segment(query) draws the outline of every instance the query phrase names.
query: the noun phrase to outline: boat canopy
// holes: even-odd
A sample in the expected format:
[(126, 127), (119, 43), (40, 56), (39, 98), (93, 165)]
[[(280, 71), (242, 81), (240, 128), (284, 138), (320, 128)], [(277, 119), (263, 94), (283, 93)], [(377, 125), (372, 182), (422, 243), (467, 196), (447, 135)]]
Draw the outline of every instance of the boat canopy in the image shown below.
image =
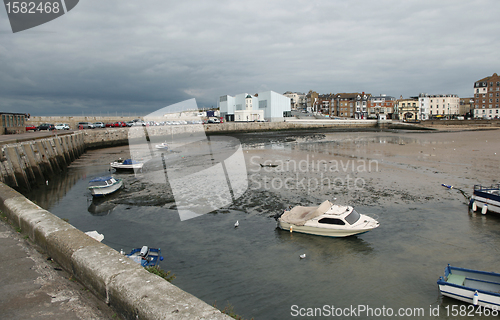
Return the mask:
[(113, 184), (113, 177), (98, 177), (100, 178), (96, 178), (89, 181), (89, 186), (105, 186)]
[(129, 159), (125, 159), (127, 160), (124, 160), (122, 164), (126, 165), (137, 164), (141, 163), (135, 160)]
[(297, 206), (290, 210), (285, 212), (281, 217), (283, 221), (294, 225), (303, 226), (305, 222), (321, 215), (327, 212), (333, 205), (329, 200), (325, 200), (319, 207), (309, 207)]

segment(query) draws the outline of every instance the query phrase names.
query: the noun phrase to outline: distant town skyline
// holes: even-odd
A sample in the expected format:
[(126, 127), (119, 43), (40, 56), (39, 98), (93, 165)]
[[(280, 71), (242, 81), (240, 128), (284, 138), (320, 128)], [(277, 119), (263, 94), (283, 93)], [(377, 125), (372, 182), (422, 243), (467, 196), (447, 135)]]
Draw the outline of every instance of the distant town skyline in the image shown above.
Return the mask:
[(70, 12), (59, 18), (34, 28), (12, 34), (5, 10), (0, 9), (0, 111), (29, 113), (33, 115), (70, 115), (145, 114), (194, 97), (200, 107), (216, 107), (219, 96), (272, 90), (282, 94), (287, 91), (307, 93), (310, 89), (320, 93), (366, 92), (375, 95), (386, 94), (397, 98), (415, 96), (420, 93), (435, 94), (455, 94), (461, 97), (473, 97), (475, 81), (499, 72), (498, 42), (496, 13), (500, 11), (500, 2), (492, 0), (468, 1), (398, 1), (394, 0), (368, 1), (281, 1), (223, 2), (215, 4), (202, 1), (167, 3), (158, 0), (145, 3), (127, 0), (111, 0), (101, 3), (82, 1)]

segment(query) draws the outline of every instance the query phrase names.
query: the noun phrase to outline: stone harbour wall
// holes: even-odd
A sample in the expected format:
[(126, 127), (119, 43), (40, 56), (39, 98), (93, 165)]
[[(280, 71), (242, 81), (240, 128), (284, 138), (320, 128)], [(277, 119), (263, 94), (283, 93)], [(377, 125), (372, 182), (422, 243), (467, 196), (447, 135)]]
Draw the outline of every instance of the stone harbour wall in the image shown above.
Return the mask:
[(18, 190), (30, 190), (38, 184), (43, 183), (52, 175), (62, 171), (85, 151), (83, 133), (77, 132), (72, 134), (52, 136), (40, 139), (14, 143), (2, 144), (0, 151), (0, 181)]
[(54, 260), (97, 296), (103, 300), (112, 307), (126, 319), (184, 319), (188, 320), (203, 319), (219, 320), (232, 318), (223, 314), (218, 310), (190, 294), (183, 291), (162, 278), (147, 271), (143, 267), (104, 244), (95, 240), (51, 213), (41, 208), (5, 184), (0, 183), (0, 211), (15, 225), (34, 242), (38, 245)]

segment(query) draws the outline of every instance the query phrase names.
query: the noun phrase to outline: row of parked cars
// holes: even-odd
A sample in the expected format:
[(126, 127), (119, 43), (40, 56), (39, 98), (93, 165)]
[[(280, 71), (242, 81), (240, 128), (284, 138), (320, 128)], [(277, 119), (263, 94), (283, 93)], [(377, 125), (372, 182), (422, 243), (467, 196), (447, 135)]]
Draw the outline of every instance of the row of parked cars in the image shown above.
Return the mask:
[(77, 124), (77, 128), (82, 129), (106, 128), (111, 127), (130, 127), (132, 126), (137, 122), (131, 121), (126, 122), (120, 121), (112, 123), (94, 122), (96, 123), (87, 122), (80, 122)]
[[(125, 122), (121, 121), (109, 123), (97, 122), (92, 123), (90, 122), (78, 122), (75, 129), (86, 129), (103, 128), (120, 127), (145, 126), (152, 126), (175, 125), (193, 124), (216, 123), (221, 123), (220, 118), (212, 117), (206, 120), (203, 120), (185, 121), (186, 120), (157, 122), (153, 121), (146, 122), (138, 120), (131, 121)], [(67, 123), (55, 124), (44, 123), (38, 126), (30, 125), (32, 126), (26, 126), (27, 131), (31, 130), (35, 131), (44, 130), (69, 130), (70, 126)]]
[(69, 130), (70, 128), (68, 124), (63, 123), (54, 125), (55, 124), (44, 123), (36, 127), (35, 125), (26, 126), (26, 131), (30, 131), (31, 130), (35, 131), (46, 130)]

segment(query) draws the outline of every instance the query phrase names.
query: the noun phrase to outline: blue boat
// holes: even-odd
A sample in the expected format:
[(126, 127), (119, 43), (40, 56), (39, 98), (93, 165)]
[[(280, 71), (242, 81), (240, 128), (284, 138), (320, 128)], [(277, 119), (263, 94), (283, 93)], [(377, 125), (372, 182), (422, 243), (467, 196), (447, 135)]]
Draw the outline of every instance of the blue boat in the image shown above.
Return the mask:
[(113, 177), (110, 176), (106, 177), (101, 177), (90, 180), (88, 189), (89, 189), (93, 197), (101, 197), (112, 193), (116, 191), (122, 187), (123, 183), (122, 179), (116, 179)]
[(158, 261), (163, 261), (163, 257), (161, 253), (161, 248), (149, 248), (148, 246), (144, 246), (140, 248), (133, 249), (129, 254), (125, 255), (130, 258), (136, 262), (142, 264), (140, 265), (144, 267), (155, 266), (160, 262)]
[(111, 167), (118, 171), (140, 171), (142, 168), (144, 164), (145, 163), (141, 162), (131, 159), (120, 160), (122, 159), (115, 161), (111, 163), (110, 164)]
[(488, 187), (480, 185), (474, 185), (474, 190), (469, 205), (473, 212), (481, 208), (481, 213), (485, 214), (489, 211), (500, 213), (500, 184), (496, 184)]
[(500, 274), (492, 272), (488, 272), (462, 268), (457, 267), (453, 267), (448, 264), (445, 270), (444, 278), (442, 275), (437, 282), (440, 292), (445, 296), (477, 305), (494, 309), (500, 309)]

